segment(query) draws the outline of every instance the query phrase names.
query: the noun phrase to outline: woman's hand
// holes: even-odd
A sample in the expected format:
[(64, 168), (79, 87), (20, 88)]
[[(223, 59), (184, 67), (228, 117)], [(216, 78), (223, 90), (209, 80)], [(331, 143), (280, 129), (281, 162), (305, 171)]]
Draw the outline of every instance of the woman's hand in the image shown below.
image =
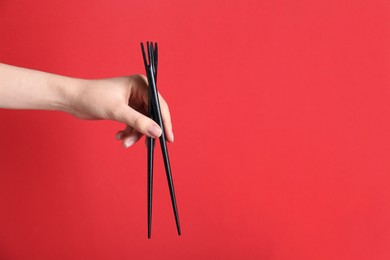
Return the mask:
[[(118, 140), (122, 140), (125, 147), (130, 147), (144, 135), (155, 138), (159, 137), (162, 132), (161, 128), (151, 119), (145, 116), (147, 112), (147, 91), (148, 86), (146, 78), (141, 75), (93, 80), (87, 80), (67, 77), (45, 72), (12, 66), (0, 63), (0, 108), (17, 109), (27, 109), (58, 110), (67, 112), (81, 119), (105, 119), (118, 121), (128, 125), (125, 129), (118, 132), (116, 136)], [(164, 99), (159, 95), (163, 124), (167, 140), (173, 143), (172, 125), (168, 106)]]
[[(161, 129), (156, 122), (146, 116), (148, 107), (148, 85), (146, 77), (142, 75), (133, 75), (133, 76), (95, 80), (85, 80), (77, 94), (72, 100), (69, 105), (69, 113), (81, 119), (105, 119), (118, 121), (127, 125), (127, 127), (117, 133), (116, 138), (122, 141), (124, 146), (127, 148), (131, 146), (135, 143), (144, 135), (155, 138), (161, 136)], [(173, 142), (173, 136), (171, 120), (168, 106), (164, 99), (159, 95), (163, 124), (167, 140)]]

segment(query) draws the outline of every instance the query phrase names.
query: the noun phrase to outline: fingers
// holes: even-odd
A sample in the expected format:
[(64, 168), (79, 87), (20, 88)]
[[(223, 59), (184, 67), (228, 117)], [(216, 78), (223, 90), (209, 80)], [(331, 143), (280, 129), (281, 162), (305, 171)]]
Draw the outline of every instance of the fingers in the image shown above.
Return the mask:
[[(146, 113), (148, 101), (147, 78), (141, 75), (135, 75), (133, 85), (135, 94), (130, 95), (129, 101), (129, 105), (120, 106), (115, 109), (112, 114), (112, 119), (122, 122), (134, 129), (134, 132), (145, 135), (152, 138), (157, 138), (161, 136), (162, 130), (156, 122), (142, 113)], [(162, 95), (158, 94), (161, 112), (165, 135), (168, 142), (173, 142), (174, 138), (172, 128), (171, 118), (168, 106)], [(124, 138), (127, 136), (132, 136), (132, 138), (129, 138), (125, 140), (131, 144), (135, 139), (135, 143), (139, 139), (138, 135), (133, 135), (133, 132), (125, 132), (130, 130), (126, 129), (124, 133), (117, 133), (124, 136), (118, 136)]]
[(142, 134), (141, 134), (132, 128), (128, 126), (127, 126), (125, 130), (119, 131), (116, 135), (116, 139), (118, 140), (122, 140), (122, 143), (125, 148), (128, 148), (135, 144), (142, 136)]
[(117, 132), (116, 137), (117, 140), (121, 140), (126, 136), (127, 136), (132, 132), (132, 128), (128, 126), (125, 126), (127, 127), (123, 130)]
[[(167, 103), (163, 97), (158, 92), (159, 101), (161, 110), (161, 114), (166, 137), (167, 141), (172, 142), (174, 141), (174, 137), (172, 129), (171, 117)], [(147, 92), (147, 88), (148, 84), (147, 79), (144, 75), (137, 75), (137, 82), (140, 86), (142, 85), (143, 96), (142, 97), (146, 109), (148, 103)]]
[[(128, 148), (135, 144), (142, 136), (144, 134), (150, 137), (155, 138), (161, 136), (161, 129), (154, 121), (129, 107), (129, 109), (124, 109), (125, 111), (118, 115), (118, 120), (129, 125), (123, 130), (117, 132), (116, 137), (117, 140), (122, 140), (123, 146), (126, 148)], [(161, 111), (163, 118), (163, 122), (167, 141), (172, 142), (174, 138), (173, 136), (171, 120), (168, 107), (164, 99), (159, 95), (160, 101)]]
[(162, 131), (158, 124), (151, 119), (142, 114), (128, 106), (122, 106), (120, 110), (115, 114), (116, 120), (124, 123), (129, 126), (133, 128), (140, 133), (148, 136), (153, 138), (157, 138), (161, 136)]

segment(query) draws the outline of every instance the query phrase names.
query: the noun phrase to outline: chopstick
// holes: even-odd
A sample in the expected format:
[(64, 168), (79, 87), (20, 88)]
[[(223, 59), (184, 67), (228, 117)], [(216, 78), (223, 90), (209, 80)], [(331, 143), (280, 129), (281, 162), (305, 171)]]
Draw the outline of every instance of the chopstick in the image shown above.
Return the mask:
[[(147, 179), (147, 195), (148, 205), (147, 209), (148, 229), (148, 238), (152, 237), (151, 236), (152, 211), (152, 202), (153, 180), (153, 175), (154, 147), (155, 141), (153, 138), (147, 137), (147, 172), (148, 170)], [(150, 86), (148, 89), (148, 114), (149, 118), (154, 118), (154, 112), (153, 114), (154, 109), (152, 106), (152, 91)], [(142, 56), (143, 56), (145, 67), (147, 73), (148, 79), (149, 77), (148, 66), (146, 58), (146, 56), (143, 44), (141, 43)], [(149, 50), (149, 44), (148, 42), (147, 47)]]
[[(162, 133), (160, 137), (160, 142), (168, 184), (177, 230), (179, 237), (181, 234), (181, 230), (178, 213), (171, 170), (163, 124), (162, 119), (161, 112), (156, 83), (157, 79), (158, 53), (158, 47), (157, 43), (147, 42), (146, 46), (148, 55), (146, 55), (143, 42), (141, 44), (141, 49), (149, 85), (148, 92), (148, 116), (158, 124), (162, 130)], [(153, 138), (147, 137), (147, 158), (148, 162), (147, 164), (148, 172), (147, 176), (148, 196), (148, 238), (151, 238), (152, 208), (153, 173), (154, 145), (155, 140)]]

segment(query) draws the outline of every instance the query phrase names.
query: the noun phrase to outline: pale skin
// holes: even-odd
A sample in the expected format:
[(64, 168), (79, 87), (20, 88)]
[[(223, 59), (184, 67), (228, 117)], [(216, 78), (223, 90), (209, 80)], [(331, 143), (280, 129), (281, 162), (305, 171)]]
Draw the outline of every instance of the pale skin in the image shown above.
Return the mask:
[[(123, 77), (89, 80), (62, 76), (44, 72), (12, 66), (0, 63), (0, 108), (11, 109), (22, 109), (53, 110), (66, 112), (80, 119), (100, 120), (101, 119), (118, 121), (126, 125), (125, 129), (117, 132), (116, 139), (121, 140), (126, 149), (133, 145), (144, 135), (154, 138), (160, 137), (162, 131), (158, 124), (146, 116), (147, 112), (147, 90), (148, 86), (147, 79), (142, 75), (135, 75)], [(170, 113), (166, 101), (159, 95), (163, 124), (166, 137), (169, 142), (174, 141)]]

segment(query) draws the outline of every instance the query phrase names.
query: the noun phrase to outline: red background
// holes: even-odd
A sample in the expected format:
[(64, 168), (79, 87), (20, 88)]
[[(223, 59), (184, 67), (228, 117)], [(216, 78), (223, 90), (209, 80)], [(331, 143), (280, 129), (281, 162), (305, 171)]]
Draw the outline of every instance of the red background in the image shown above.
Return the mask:
[(159, 88), (170, 105), (174, 125), (175, 143), (169, 146), (183, 235), (177, 237), (161, 157), (156, 160), (153, 232), (151, 240), (147, 240), (146, 209), (146, 150), (143, 141), (127, 151), (114, 138), (115, 132), (123, 127), (120, 123), (82, 121), (60, 112), (0, 110), (0, 259), (390, 259), (390, 253), (390, 180), (389, 139), (390, 125), (390, 65), (390, 5), (388, 0), (258, 1), (166, 1), (82, 0), (34, 1), (0, 0), (0, 62), (76, 77), (97, 78), (143, 73), (139, 41), (156, 40), (160, 46)]

